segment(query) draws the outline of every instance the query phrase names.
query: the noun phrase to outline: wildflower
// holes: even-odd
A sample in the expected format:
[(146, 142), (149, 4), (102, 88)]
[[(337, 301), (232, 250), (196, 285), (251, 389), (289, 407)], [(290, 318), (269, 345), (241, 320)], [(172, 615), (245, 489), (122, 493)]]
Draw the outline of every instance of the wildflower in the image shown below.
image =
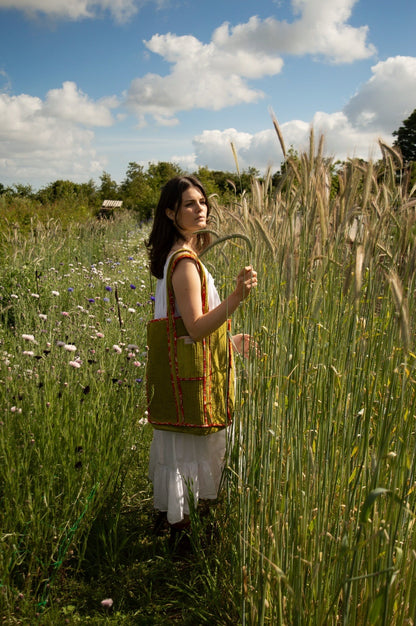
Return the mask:
[(109, 298), (105, 297), (104, 296), (103, 301), (108, 303), (109, 302), (110, 302)]
[(151, 302), (155, 302), (155, 297), (154, 296), (150, 296), (150, 300)]
[(96, 335), (97, 338), (104, 338), (104, 334), (101, 332), (97, 332)]
[(68, 351), (71, 352), (75, 352), (76, 350), (76, 346), (72, 344), (64, 344), (63, 348)]
[(18, 299), (19, 297), (19, 296), (15, 294), (11, 294), (10, 297), (14, 299)]
[(121, 354), (122, 353), (122, 349), (120, 348), (121, 347), (120, 346), (116, 345), (116, 344), (112, 346), (114, 351), (118, 354)]
[(131, 255), (130, 257), (129, 255), (128, 260), (133, 260), (134, 259)]
[(106, 291), (111, 292), (112, 292), (112, 287), (107, 285), (105, 288)]
[(135, 361), (134, 360), (133, 365), (137, 367), (141, 367), (141, 362), (139, 361)]
[(47, 315), (45, 314), (39, 313), (38, 318), (39, 316), (39, 319), (43, 320), (47, 320)]
[(93, 298), (88, 298), (88, 302), (91, 303), (95, 303), (95, 299)]
[(69, 317), (69, 313), (65, 311), (63, 311), (61, 312), (62, 316), (67, 317)]
[(137, 378), (136, 377), (135, 382), (140, 383), (142, 382), (142, 378)]
[(130, 284), (130, 288), (132, 289), (136, 289), (136, 286), (134, 284)]
[(25, 356), (29, 356), (32, 357), (34, 356), (34, 352), (29, 350), (26, 350), (21, 353)]
[(67, 291), (71, 293), (75, 290), (71, 287), (68, 287)]
[(60, 295), (59, 291), (53, 290), (52, 293), (52, 295), (57, 296), (58, 296)]
[(35, 298), (39, 298), (40, 297), (39, 294), (33, 293), (31, 293), (31, 296)]
[(108, 609), (112, 607), (113, 605), (113, 600), (110, 598), (106, 598), (108, 599), (103, 599), (101, 602), (101, 604), (103, 607)]
[(136, 311), (135, 309), (130, 307), (129, 309), (128, 307), (128, 312), (131, 313), (135, 313)]
[(22, 334), (22, 339), (36, 344), (37, 343), (33, 334)]
[(69, 361), (69, 365), (74, 368), (79, 368), (81, 367), (81, 363), (78, 361)]

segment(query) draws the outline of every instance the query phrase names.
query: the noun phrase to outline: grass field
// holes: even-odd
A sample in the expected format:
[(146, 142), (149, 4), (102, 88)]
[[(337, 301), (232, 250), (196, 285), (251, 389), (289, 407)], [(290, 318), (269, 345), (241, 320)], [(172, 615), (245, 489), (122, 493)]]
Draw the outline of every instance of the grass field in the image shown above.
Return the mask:
[(144, 246), (146, 230), (129, 217), (63, 229), (54, 221), (22, 237), (15, 228), (3, 243), (0, 277), (0, 458), (0, 586), (2, 623), (79, 624), (413, 624), (416, 616), (415, 571), (415, 360), (414, 346), (415, 198), (402, 179), (399, 155), (383, 145), (384, 159), (380, 164), (353, 162), (339, 172), (337, 190), (329, 188), (330, 165), (311, 136), (310, 153), (289, 158), (279, 189), (271, 191), (268, 181), (253, 181), (251, 194), (236, 195), (235, 204), (214, 209), (212, 228), (220, 237), (203, 257), (222, 295), (228, 293), (239, 267), (252, 262), (259, 274), (258, 292), (235, 314), (234, 330), (252, 333), (258, 343), (260, 353), (237, 365), (237, 409), (220, 500), (205, 516), (193, 515), (192, 551), (180, 559), (169, 552), (166, 536), (153, 537), (152, 495), (146, 474), (151, 431), (145, 420), (146, 322), (152, 315), (154, 284), (150, 281)]

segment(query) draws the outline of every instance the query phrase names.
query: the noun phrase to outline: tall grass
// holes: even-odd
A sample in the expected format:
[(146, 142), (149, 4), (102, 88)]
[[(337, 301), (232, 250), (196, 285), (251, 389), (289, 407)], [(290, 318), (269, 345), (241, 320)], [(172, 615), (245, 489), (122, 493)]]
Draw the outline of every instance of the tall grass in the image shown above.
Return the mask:
[[(100, 567), (103, 547), (113, 576), (126, 580), (125, 605), (134, 593), (147, 608), (144, 614), (200, 623), (279, 624), (410, 624), (416, 619), (415, 568), (415, 305), (415, 190), (409, 190), (399, 153), (382, 143), (383, 159), (378, 163), (349, 162), (339, 172), (334, 185), (332, 162), (324, 156), (324, 141), (311, 134), (309, 150), (299, 156), (288, 154), (278, 189), (272, 189), (270, 173), (228, 207), (214, 206), (212, 228), (216, 242), (203, 257), (224, 296), (241, 265), (252, 263), (259, 273), (259, 288), (235, 315), (233, 330), (251, 333), (259, 345), (248, 361), (237, 361), (237, 408), (225, 474), (225, 498), (214, 514), (218, 535), (208, 547), (195, 517), (194, 561), (179, 567), (157, 555), (134, 565), (129, 579), (120, 560), (127, 540), (120, 520), (120, 492), (132, 487), (125, 475), (145, 452), (149, 442), (140, 422), (145, 410), (143, 394), (145, 323), (153, 312), (141, 229), (123, 220), (62, 230), (57, 221), (31, 227), (29, 237), (9, 231), (1, 267), (0, 442), (1, 544), (0, 567), (2, 614), (14, 620), (28, 598), (45, 617), (60, 572), (71, 563)], [(160, 578), (166, 579), (170, 609), (159, 611), (154, 591)], [(106, 525), (106, 512), (115, 503), (115, 524)], [(125, 623), (135, 623), (126, 608)]]
[(383, 145), (384, 159), (380, 164), (352, 162), (339, 174), (339, 193), (330, 194), (331, 164), (322, 157), (322, 141), (316, 149), (312, 133), (309, 153), (288, 159), (285, 177), (274, 197), (265, 185), (253, 180), (252, 198), (244, 197), (226, 219), (254, 242), (251, 258), (259, 273), (259, 293), (249, 301), (240, 317), (241, 328), (257, 337), (261, 354), (244, 368), (240, 386), (240, 404), (228, 476), (239, 496), (236, 505), (237, 560), (240, 579), (242, 624), (396, 624), (413, 623), (416, 613), (414, 573), (415, 563), (415, 362), (413, 330), (415, 199), (397, 177), (401, 164), (397, 154)]
[(3, 320), (0, 329), (0, 451), (1, 463), (0, 484), (1, 506), (0, 599), (6, 615), (13, 616), (27, 599), (41, 611), (45, 608), (56, 577), (63, 563), (73, 553), (80, 560), (93, 520), (121, 483), (141, 436), (140, 422), (145, 413), (143, 386), (145, 359), (145, 321), (152, 309), (143, 244), (143, 232), (133, 223), (96, 223), (63, 231), (58, 222), (50, 222), (46, 227), (38, 226), (22, 239), (14, 229), (2, 251), (0, 314)]

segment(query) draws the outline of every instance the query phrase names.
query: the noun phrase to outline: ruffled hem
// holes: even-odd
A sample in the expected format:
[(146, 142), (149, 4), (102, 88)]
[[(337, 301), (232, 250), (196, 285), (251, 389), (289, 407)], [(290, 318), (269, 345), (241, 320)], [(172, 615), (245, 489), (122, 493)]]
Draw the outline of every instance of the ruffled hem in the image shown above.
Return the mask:
[(150, 451), (149, 477), (153, 484), (154, 508), (160, 511), (166, 511), (168, 522), (172, 524), (180, 522), (190, 512), (188, 494), (192, 494), (195, 504), (201, 499), (217, 499), (224, 463), (226, 444), (226, 428), (218, 432), (203, 436), (184, 433), (176, 433), (172, 431), (154, 430), (153, 438)]

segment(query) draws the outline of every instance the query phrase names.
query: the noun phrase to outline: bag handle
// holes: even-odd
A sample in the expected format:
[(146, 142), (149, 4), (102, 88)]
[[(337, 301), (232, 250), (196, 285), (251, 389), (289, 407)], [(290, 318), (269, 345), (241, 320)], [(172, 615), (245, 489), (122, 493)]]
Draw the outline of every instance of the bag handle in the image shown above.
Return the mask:
[(207, 283), (206, 274), (202, 265), (202, 264), (197, 255), (188, 249), (184, 248), (178, 250), (173, 253), (168, 265), (166, 281), (167, 295), (167, 316), (173, 318), (175, 313), (175, 300), (172, 279), (173, 272), (178, 262), (184, 258), (190, 258), (195, 261), (201, 280), (201, 292), (203, 313), (207, 313), (208, 311)]

